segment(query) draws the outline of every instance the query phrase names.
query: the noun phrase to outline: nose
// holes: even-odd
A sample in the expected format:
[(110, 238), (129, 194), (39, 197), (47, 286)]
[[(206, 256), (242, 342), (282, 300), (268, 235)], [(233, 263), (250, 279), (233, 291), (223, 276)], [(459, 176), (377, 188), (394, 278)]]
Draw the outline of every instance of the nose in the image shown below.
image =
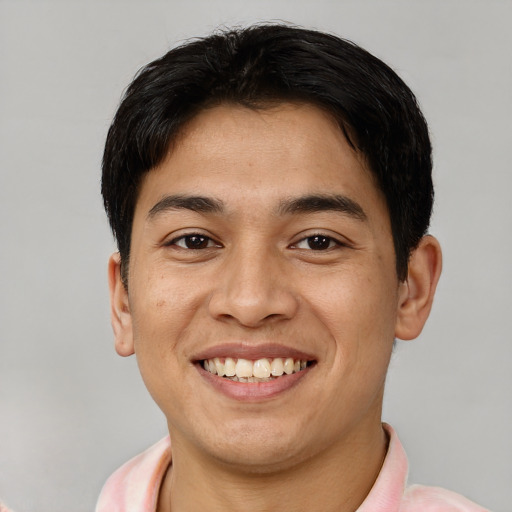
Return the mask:
[(210, 298), (209, 305), (210, 314), (216, 319), (224, 321), (233, 321), (245, 327), (254, 328), (292, 318), (296, 313), (298, 306), (297, 296), (293, 292), (293, 284), (287, 277), (287, 273), (284, 269), (285, 262), (280, 261), (281, 257), (277, 254), (270, 254), (270, 251), (249, 250), (243, 251), (235, 251), (224, 263), (223, 268), (216, 279), (217, 284)]

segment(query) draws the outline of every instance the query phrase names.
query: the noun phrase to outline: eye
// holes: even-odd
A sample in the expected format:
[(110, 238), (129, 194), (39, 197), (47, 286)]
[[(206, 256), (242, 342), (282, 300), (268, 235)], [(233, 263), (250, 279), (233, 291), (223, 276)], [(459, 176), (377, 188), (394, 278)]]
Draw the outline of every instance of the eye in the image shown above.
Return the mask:
[(341, 245), (340, 243), (331, 237), (321, 234), (317, 234), (304, 238), (293, 246), (298, 249), (307, 249), (317, 251), (324, 251), (332, 248)]
[(167, 245), (171, 246), (174, 245), (184, 249), (198, 250), (202, 249), (206, 249), (212, 247), (219, 247), (219, 245), (207, 236), (200, 234), (195, 233), (181, 236), (170, 241)]

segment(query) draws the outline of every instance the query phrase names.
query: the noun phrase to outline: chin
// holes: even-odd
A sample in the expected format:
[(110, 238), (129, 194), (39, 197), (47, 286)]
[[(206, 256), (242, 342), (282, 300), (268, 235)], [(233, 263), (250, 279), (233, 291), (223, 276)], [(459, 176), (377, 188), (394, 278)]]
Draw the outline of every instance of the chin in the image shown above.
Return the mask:
[(248, 421), (238, 420), (228, 425), (224, 424), (221, 430), (212, 431), (207, 440), (203, 437), (201, 444), (204, 451), (209, 452), (211, 457), (231, 468), (248, 473), (268, 474), (285, 469), (287, 467), (298, 463), (300, 459), (306, 458), (307, 446), (304, 446), (304, 436), (300, 434), (298, 426), (288, 428), (284, 423), (265, 419), (255, 421)]

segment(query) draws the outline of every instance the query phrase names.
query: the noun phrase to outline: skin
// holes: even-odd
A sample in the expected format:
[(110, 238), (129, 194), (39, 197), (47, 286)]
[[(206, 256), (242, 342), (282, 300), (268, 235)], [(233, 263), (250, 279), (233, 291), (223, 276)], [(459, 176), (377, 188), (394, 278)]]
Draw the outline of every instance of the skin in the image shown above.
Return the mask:
[[(187, 125), (160, 166), (150, 171), (143, 180), (134, 216), (128, 287), (122, 285), (118, 254), (112, 256), (109, 267), (113, 325), (117, 352), (125, 356), (135, 353), (145, 384), (167, 418), (173, 451), (173, 462), (161, 489), (158, 511), (232, 510), (257, 511), (275, 510), (314, 511), (355, 510), (367, 495), (380, 470), (387, 446), (381, 423), (383, 390), (394, 338), (411, 339), (419, 334), (428, 316), (441, 269), (441, 251), (434, 237), (425, 237), (411, 256), (408, 279), (399, 283), (395, 269), (395, 257), (387, 206), (361, 156), (350, 147), (336, 123), (321, 110), (306, 104), (287, 104), (257, 111), (226, 104), (201, 112)], [(270, 396), (248, 395), (238, 400), (220, 391), (195, 364), (200, 353), (228, 343), (232, 350), (267, 350), (270, 342), (283, 351), (295, 349), (307, 354), (314, 364), (295, 384)], [(361, 209), (363, 215), (335, 210), (283, 212), (283, 202), (310, 195), (346, 197)], [(205, 196), (223, 207), (209, 212), (161, 206), (164, 196)], [(191, 234), (202, 235), (206, 245), (200, 249), (187, 249)], [(325, 244), (315, 251), (312, 236), (321, 235)]]

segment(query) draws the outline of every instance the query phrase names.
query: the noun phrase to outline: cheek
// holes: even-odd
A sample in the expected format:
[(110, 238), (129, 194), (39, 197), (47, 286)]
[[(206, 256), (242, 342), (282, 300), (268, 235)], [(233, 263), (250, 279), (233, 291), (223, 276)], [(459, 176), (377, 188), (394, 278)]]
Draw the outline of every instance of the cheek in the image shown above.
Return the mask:
[(340, 271), (326, 277), (314, 287), (310, 287), (309, 291), (305, 291), (305, 295), (309, 297), (309, 302), (328, 324), (338, 324), (339, 328), (344, 329), (356, 328), (361, 329), (368, 329), (374, 324), (388, 321), (394, 324), (397, 305), (397, 285), (378, 271), (369, 273), (366, 267), (359, 268), (354, 266), (347, 271)]
[(332, 364), (339, 366), (340, 371), (352, 371), (359, 373), (380, 372), (380, 367), (385, 368), (389, 359), (393, 343), (396, 317), (397, 293), (395, 280), (383, 277), (382, 271), (377, 265), (373, 272), (368, 272), (368, 265), (352, 266), (349, 272), (340, 271), (323, 280), (322, 286), (310, 288), (308, 300), (315, 316), (328, 332), (331, 343), (330, 347)]
[(184, 348), (180, 343), (192, 318), (196, 315), (201, 302), (199, 291), (192, 283), (178, 273), (155, 272), (151, 275), (146, 275), (136, 285), (137, 294), (132, 298), (130, 306), (132, 311), (135, 349), (139, 363), (146, 359), (153, 360), (154, 364), (167, 364), (172, 363), (178, 353), (183, 352)]
[(160, 272), (147, 276), (136, 284), (137, 295), (133, 297), (131, 307), (132, 311), (135, 353), (142, 378), (149, 392), (157, 404), (165, 411), (169, 408), (169, 397), (172, 396), (176, 406), (184, 393), (181, 382), (183, 373), (190, 364), (186, 352), (187, 327), (195, 313), (193, 296), (190, 292), (190, 287), (183, 286), (179, 279), (170, 279), (168, 274)]

